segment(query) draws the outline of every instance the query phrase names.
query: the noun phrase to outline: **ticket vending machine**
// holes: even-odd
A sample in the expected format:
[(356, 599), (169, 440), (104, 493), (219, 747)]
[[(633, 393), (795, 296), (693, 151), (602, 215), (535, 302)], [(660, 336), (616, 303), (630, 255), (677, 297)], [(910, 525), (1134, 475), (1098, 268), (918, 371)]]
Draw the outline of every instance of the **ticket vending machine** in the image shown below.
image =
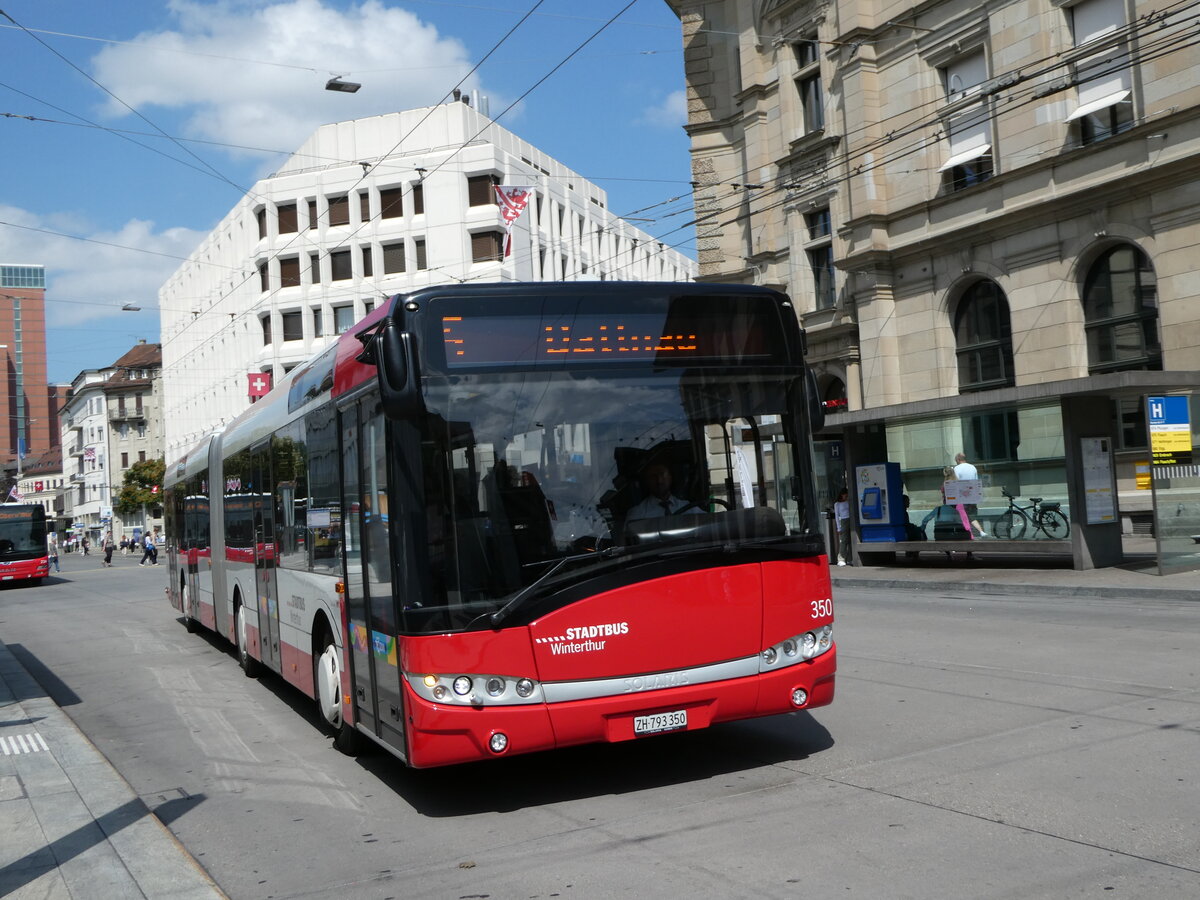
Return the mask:
[(865, 543), (899, 541), (905, 539), (903, 496), (900, 465), (891, 462), (860, 466), (856, 468), (855, 488), (861, 541)]

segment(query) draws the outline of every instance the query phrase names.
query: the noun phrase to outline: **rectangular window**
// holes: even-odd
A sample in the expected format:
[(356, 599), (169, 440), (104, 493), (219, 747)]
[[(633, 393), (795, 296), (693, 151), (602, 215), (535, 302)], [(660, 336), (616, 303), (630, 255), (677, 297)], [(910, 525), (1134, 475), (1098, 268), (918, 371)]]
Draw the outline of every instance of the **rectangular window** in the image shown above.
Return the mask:
[(139, 392), (134, 395), (135, 403), (135, 410), (137, 414), (141, 414), (143, 410), (143, 394)]
[(302, 313), (298, 311), (293, 312), (286, 312), (281, 315), (282, 332), (284, 341), (299, 341), (303, 339)]
[(139, 438), (145, 438), (146, 434), (146, 424), (143, 422), (139, 422), (137, 426), (137, 434)]
[(412, 190), (413, 215), (419, 215), (424, 214), (423, 185), (419, 183), (413, 185)]
[(267, 237), (266, 211), (265, 208), (263, 208), (256, 210), (255, 214), (257, 225), (259, 240)]
[(317, 284), (321, 283), (320, 256), (317, 252), (310, 254), (310, 275), (312, 284)]
[(370, 205), (370, 198), (369, 191), (362, 191), (359, 195), (360, 217), (360, 221), (365, 224), (371, 220)]
[(328, 198), (329, 221), (330, 226), (349, 225), (349, 199), (347, 195), (343, 195), (339, 197), (332, 197)]
[(307, 200), (308, 218), (308, 229), (313, 230), (318, 228), (318, 221), (317, 204), (315, 200)]
[(380, 190), (381, 218), (395, 218), (403, 216), (403, 188), (389, 188)]
[(403, 242), (382, 245), (384, 274), (397, 274), (406, 272), (405, 246)]
[(142, 450), (138, 454), (139, 458), (139, 462), (146, 462), (146, 451)]
[(361, 250), (362, 277), (368, 278), (373, 276), (373, 254), (371, 245), (362, 245)]
[(413, 240), (415, 256), (416, 267), (419, 271), (427, 268), (426, 243), (425, 239), (417, 239)]
[(129, 466), (129, 456), (128, 452), (121, 452), (121, 468), (126, 470)]
[(313, 310), (313, 327), (314, 337), (318, 338), (323, 336), (323, 317), (322, 310), (318, 308)]
[(805, 215), (805, 219), (808, 232), (809, 241), (831, 236), (831, 220), (829, 208), (824, 208)]
[(1097, 48), (1095, 53), (1077, 60), (1074, 67), (1078, 91), (1078, 106), (1067, 118), (1068, 123), (1078, 122), (1080, 143), (1086, 145), (1108, 138), (1132, 128), (1134, 122), (1128, 47), (1118, 36), (1125, 23), (1124, 4), (1118, 0), (1085, 0), (1068, 9), (1075, 48), (1081, 48), (1093, 43)]
[(280, 258), (280, 281), (281, 287), (291, 287), (300, 286), (301, 282), (300, 275), (300, 264), (299, 257), (294, 257)]
[(260, 320), (263, 336), (263, 344), (268, 347), (272, 342), (271, 319), (269, 314), (268, 314), (261, 317)]
[(811, 134), (822, 131), (825, 125), (824, 112), (824, 100), (820, 67), (820, 52), (815, 33), (793, 45), (797, 66), (797, 73), (795, 83), (801, 107), (801, 117), (804, 134)]
[(263, 293), (269, 290), (269, 269), (267, 261), (259, 261), (257, 266), (260, 284), (260, 289)]
[(467, 177), (468, 193), (468, 205), (472, 207), (496, 205), (497, 199), (494, 187), (499, 184), (499, 179), (493, 175), (481, 175)]
[(806, 250), (813, 278), (816, 308), (820, 310), (833, 308), (836, 304), (835, 284), (832, 245), (827, 245)]
[(352, 270), (351, 253), (349, 249), (334, 251), (330, 253), (331, 275), (331, 281), (346, 280), (352, 278)]
[(277, 206), (277, 212), (278, 234), (285, 234), (296, 233), (298, 229), (297, 212), (296, 204), (292, 203)]
[(342, 334), (352, 328), (355, 322), (354, 310), (352, 305), (346, 305), (344, 306), (338, 306), (333, 308), (335, 334)]
[(503, 235), (499, 232), (487, 232), (470, 234), (471, 242), (472, 262), (477, 263), (501, 260)]

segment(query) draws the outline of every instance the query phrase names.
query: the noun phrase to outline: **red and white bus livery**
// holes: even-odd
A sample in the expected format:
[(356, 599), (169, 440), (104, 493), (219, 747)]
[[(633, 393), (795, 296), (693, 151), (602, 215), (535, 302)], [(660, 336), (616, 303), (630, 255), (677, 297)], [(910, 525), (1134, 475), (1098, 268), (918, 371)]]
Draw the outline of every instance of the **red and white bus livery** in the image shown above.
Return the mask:
[(823, 706), (833, 699), (836, 663), (830, 581), (812, 475), (811, 434), (821, 409), (803, 360), (803, 335), (785, 295), (745, 286), (636, 283), (445, 285), (393, 297), (239, 417), (167, 469), (168, 594), (190, 628), (198, 623), (230, 639), (246, 672), (270, 669), (311, 697), (341, 750), (371, 739), (414, 767), (438, 766), (592, 742), (616, 741)]
[(41, 504), (17, 504), (0, 504), (0, 582), (25, 582), (38, 586), (49, 573), (49, 564), (45, 510)]

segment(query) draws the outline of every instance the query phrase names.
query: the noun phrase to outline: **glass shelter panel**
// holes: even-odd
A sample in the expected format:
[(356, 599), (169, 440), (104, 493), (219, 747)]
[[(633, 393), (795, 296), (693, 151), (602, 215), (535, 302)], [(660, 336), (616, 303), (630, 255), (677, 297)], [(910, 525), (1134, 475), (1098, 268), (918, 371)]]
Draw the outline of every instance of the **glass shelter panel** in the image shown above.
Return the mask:
[(990, 538), (998, 534), (1007, 539), (1065, 539), (1062, 525), (1039, 519), (1031, 500), (1038, 497), (1043, 504), (1058, 504), (1058, 511), (1069, 524), (1071, 515), (1067, 498), (1066, 466), (1061, 409), (1056, 404), (1019, 408), (1004, 408), (912, 420), (886, 426), (888, 460), (900, 464), (909, 505), (909, 522), (933, 541), (938, 521), (955, 519), (945, 507), (943, 489), (946, 481), (958, 479), (954, 469), (959, 452), (976, 471), (982, 488), (982, 501), (976, 504), (976, 518)]

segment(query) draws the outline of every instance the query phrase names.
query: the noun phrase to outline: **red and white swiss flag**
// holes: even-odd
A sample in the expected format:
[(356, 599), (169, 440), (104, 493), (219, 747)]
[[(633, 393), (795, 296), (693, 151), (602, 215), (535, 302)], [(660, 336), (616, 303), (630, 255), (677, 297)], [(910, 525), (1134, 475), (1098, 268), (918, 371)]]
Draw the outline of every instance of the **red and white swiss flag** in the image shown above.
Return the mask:
[(528, 203), (532, 195), (532, 191), (529, 187), (517, 186), (497, 185), (495, 188), (506, 230), (504, 253), (506, 259), (511, 253), (511, 231), (514, 224), (521, 215)]
[(264, 396), (269, 393), (271, 389), (272, 377), (270, 373), (248, 373), (248, 398), (256, 398)]

